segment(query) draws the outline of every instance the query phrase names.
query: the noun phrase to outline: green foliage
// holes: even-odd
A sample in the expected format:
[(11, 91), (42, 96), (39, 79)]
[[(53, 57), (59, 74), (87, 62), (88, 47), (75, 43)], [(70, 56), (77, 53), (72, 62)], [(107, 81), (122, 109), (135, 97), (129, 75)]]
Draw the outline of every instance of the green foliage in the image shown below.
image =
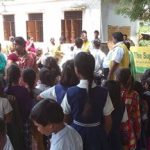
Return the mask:
[(134, 21), (138, 19), (146, 21), (149, 21), (150, 19), (150, 0), (120, 0), (120, 2), (117, 12), (120, 14), (129, 16), (132, 21)]
[(115, 1), (119, 4), (117, 8), (117, 13), (119, 14), (128, 16), (131, 20), (132, 21), (134, 21), (138, 19), (141, 20), (146, 21), (150, 21), (150, 0), (103, 0), (103, 2), (113, 2)]

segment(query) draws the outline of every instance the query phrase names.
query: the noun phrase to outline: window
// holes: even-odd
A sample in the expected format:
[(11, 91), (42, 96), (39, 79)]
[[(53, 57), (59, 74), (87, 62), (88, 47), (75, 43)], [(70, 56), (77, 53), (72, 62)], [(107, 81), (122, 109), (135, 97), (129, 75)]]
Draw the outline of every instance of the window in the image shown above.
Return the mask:
[(29, 21), (26, 22), (27, 30), (27, 38), (29, 37), (33, 37), (34, 39), (34, 41), (43, 42), (43, 14), (41, 13), (36, 13), (34, 14), (29, 14)]
[(14, 36), (15, 38), (15, 28), (14, 15), (4, 15), (3, 18), (4, 32), (4, 38), (5, 40), (9, 40), (10, 35), (11, 36)]
[(65, 37), (66, 38), (66, 42), (70, 43), (74, 42), (77, 37), (80, 37), (81, 32), (82, 28), (82, 11), (67, 11), (65, 12), (64, 13), (64, 20), (61, 20), (61, 35)]

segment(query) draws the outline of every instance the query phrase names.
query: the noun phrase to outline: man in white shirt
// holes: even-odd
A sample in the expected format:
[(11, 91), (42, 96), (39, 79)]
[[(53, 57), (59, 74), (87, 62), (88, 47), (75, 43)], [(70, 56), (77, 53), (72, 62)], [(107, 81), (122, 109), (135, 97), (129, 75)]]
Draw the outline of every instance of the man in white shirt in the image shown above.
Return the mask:
[(117, 69), (121, 67), (122, 68), (128, 68), (129, 66), (129, 54), (128, 50), (126, 46), (123, 42), (123, 34), (120, 32), (114, 32), (112, 35), (112, 39), (114, 44), (115, 44), (112, 50), (113, 51), (112, 54), (110, 64), (108, 78), (110, 80), (115, 79), (114, 76), (115, 73)]
[(37, 126), (38, 131), (43, 134), (48, 136), (49, 135), (51, 134), (52, 135), (51, 140), (50, 139), (51, 145), (50, 150), (83, 150), (83, 145), (82, 140), (78, 132), (70, 126), (63, 123), (64, 116), (63, 111), (61, 107), (58, 103), (53, 100), (49, 99), (45, 99), (41, 101), (34, 106), (31, 112), (31, 118), (36, 126)]

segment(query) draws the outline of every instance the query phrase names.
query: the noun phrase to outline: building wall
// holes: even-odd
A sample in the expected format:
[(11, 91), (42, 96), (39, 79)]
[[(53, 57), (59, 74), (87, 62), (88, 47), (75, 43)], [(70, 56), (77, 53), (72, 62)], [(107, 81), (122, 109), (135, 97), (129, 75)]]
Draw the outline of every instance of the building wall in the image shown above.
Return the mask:
[[(4, 40), (3, 31), (3, 20), (2, 15), (7, 14), (14, 14), (15, 16), (15, 22), (16, 36), (22, 36), (26, 39), (26, 22), (28, 19), (28, 14), (31, 13), (43, 13), (43, 36), (44, 42), (48, 42), (50, 38), (50, 37), (54, 37), (57, 41), (58, 40), (61, 34), (61, 19), (64, 19), (64, 11), (69, 10), (82, 10), (83, 12), (83, 17), (82, 28), (87, 31), (90, 38), (93, 38), (93, 32), (95, 29), (99, 30), (100, 26), (100, 0), (94, 0), (96, 1), (88, 0), (36, 0), (36, 2), (33, 0), (17, 0), (14, 2), (7, 2), (5, 3), (6, 7), (6, 12), (3, 12), (0, 16), (0, 32), (2, 36), (0, 36), (0, 40), (2, 41)], [(2, 5), (1, 7), (1, 11), (3, 9)]]
[[(26, 22), (28, 19), (28, 14), (31, 13), (43, 13), (43, 38), (45, 43), (49, 42), (50, 37), (54, 37), (58, 42), (58, 40), (61, 34), (61, 19), (64, 19), (64, 11), (69, 10), (82, 10), (83, 12), (82, 30), (87, 30), (88, 34), (88, 38), (91, 40), (93, 37), (93, 31), (96, 30), (100, 30), (101, 37), (104, 42), (108, 40), (107, 37), (108, 37), (107, 33), (108, 25), (117, 26), (115, 25), (122, 26), (131, 26), (131, 39), (135, 40), (136, 38), (136, 32), (137, 22), (130, 22), (129, 18), (123, 17), (115, 14), (115, 8), (117, 4), (113, 3), (102, 3), (101, 5), (101, 0), (35, 0), (14, 0), (16, 1), (7, 2), (3, 3), (6, 5), (6, 12), (1, 12), (0, 17), (0, 41), (4, 41), (3, 30), (3, 19), (2, 15), (5, 14), (14, 14), (15, 16), (15, 22), (16, 36), (22, 36), (26, 39)], [(0, 10), (4, 10), (2, 6), (0, 6)]]
[(102, 22), (101, 26), (102, 24), (103, 40), (106, 41), (107, 41), (108, 33), (107, 31), (108, 25), (117, 26), (131, 26), (131, 34), (130, 38), (135, 41), (136, 41), (136, 35), (138, 22), (137, 21), (135, 22), (131, 22), (129, 18), (124, 16), (119, 15), (115, 13), (117, 5), (118, 4), (112, 3), (102, 3), (101, 8)]

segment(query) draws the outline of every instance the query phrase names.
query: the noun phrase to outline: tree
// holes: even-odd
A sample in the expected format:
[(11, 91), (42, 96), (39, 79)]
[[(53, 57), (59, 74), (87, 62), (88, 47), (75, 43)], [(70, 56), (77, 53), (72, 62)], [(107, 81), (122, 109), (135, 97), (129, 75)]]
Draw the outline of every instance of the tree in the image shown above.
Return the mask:
[[(131, 20), (131, 21), (140, 20), (146, 21), (150, 21), (150, 0), (115, 0), (119, 4), (117, 8), (117, 13), (119, 14), (128, 16)], [(110, 1), (108, 2), (112, 1), (113, 2), (114, 0), (102, 0), (107, 2)]]

